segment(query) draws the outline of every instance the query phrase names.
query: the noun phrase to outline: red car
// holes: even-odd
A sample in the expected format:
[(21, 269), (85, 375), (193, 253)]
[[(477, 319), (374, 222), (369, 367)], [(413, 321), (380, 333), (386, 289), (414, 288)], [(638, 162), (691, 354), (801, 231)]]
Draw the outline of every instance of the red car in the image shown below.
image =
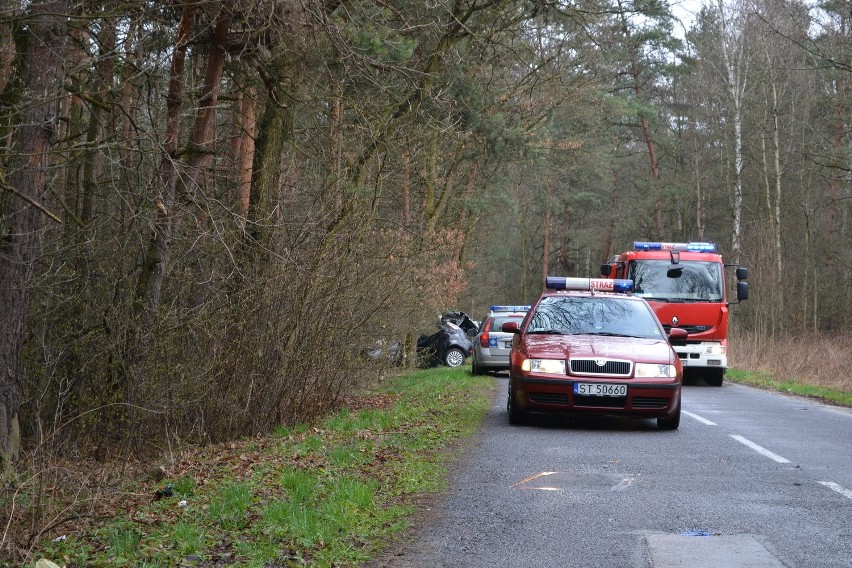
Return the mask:
[(668, 335), (646, 300), (630, 295), (632, 280), (547, 277), (547, 287), (521, 323), (509, 322), (503, 325), (503, 331), (513, 333), (507, 403), (510, 424), (524, 423), (529, 413), (556, 413), (572, 415), (609, 415), (656, 419), (659, 429), (673, 430), (679, 428), (681, 409), (682, 365), (669, 339), (684, 340), (687, 335), (686, 329), (672, 328)]

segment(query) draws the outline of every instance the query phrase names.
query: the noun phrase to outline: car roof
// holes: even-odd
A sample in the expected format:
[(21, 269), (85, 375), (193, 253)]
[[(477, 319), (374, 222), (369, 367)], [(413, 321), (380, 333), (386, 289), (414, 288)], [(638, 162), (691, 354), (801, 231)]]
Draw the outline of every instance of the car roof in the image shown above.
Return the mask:
[(519, 314), (524, 315), (531, 309), (532, 305), (493, 305), (489, 307), (488, 316), (500, 315)]

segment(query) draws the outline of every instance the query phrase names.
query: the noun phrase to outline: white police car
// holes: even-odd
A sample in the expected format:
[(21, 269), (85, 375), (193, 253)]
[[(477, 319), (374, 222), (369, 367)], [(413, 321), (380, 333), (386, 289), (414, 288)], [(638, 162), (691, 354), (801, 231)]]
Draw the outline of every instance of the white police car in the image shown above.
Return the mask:
[(509, 370), (509, 359), (512, 343), (513, 334), (502, 332), (502, 324), (515, 320), (519, 325), (530, 308), (530, 305), (495, 305), (490, 307), (489, 312), (480, 327), (480, 331), (473, 340), (472, 371), (474, 375), (505, 370)]

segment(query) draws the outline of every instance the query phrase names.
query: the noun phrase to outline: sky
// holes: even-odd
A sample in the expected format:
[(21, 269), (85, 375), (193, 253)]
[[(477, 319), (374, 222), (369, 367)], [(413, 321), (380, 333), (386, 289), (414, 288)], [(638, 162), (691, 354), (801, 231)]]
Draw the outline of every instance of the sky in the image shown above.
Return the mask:
[(692, 23), (703, 5), (708, 0), (669, 0), (672, 13), (683, 24), (675, 24), (675, 32), (678, 37), (683, 38), (686, 30), (691, 27)]

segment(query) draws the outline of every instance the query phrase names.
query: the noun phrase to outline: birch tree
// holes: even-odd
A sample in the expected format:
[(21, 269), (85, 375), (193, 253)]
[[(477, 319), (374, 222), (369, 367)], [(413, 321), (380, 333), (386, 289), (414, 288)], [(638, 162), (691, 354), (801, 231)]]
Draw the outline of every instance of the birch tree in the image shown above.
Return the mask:
[(718, 13), (721, 30), (721, 48), (724, 65), (724, 73), (730, 106), (730, 114), (733, 142), (733, 167), (731, 253), (732, 261), (738, 264), (741, 254), (743, 191), (743, 165), (744, 161), (743, 140), (743, 117), (742, 113), (743, 101), (748, 83), (748, 71), (750, 59), (746, 49), (742, 23), (743, 13), (741, 5), (725, 6), (724, 0), (717, 0)]

